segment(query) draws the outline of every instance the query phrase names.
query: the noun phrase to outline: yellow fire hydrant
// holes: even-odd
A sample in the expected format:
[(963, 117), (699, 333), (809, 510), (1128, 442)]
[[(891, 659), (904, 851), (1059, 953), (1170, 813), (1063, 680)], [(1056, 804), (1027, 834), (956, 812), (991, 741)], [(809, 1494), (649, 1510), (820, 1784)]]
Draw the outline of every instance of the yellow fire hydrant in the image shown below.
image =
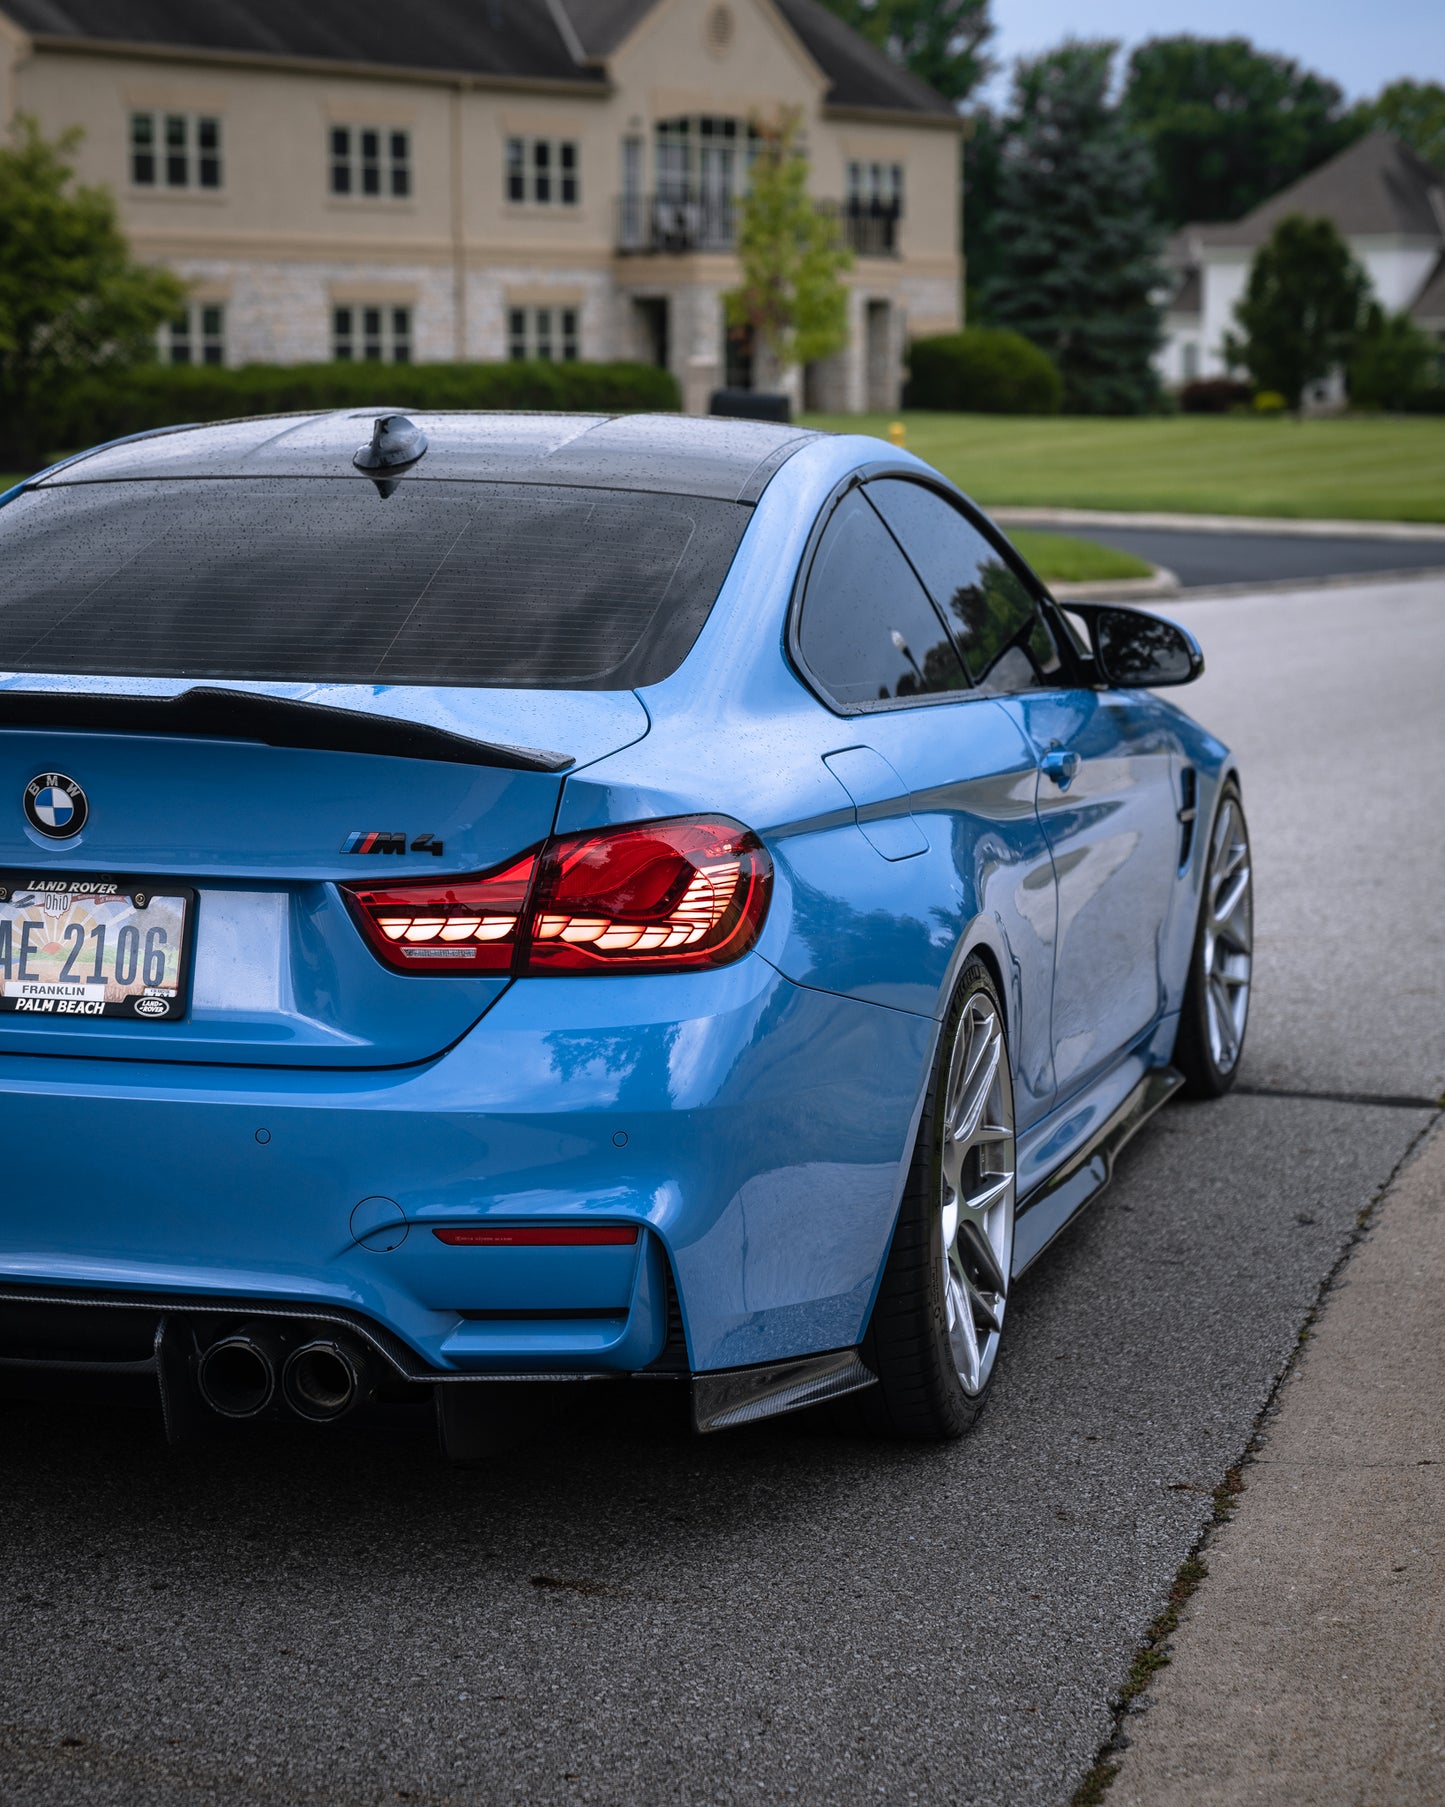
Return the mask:
[(898, 419), (889, 424), (888, 437), (892, 444), (897, 447), (904, 447), (906, 443), (906, 428), (904, 423)]

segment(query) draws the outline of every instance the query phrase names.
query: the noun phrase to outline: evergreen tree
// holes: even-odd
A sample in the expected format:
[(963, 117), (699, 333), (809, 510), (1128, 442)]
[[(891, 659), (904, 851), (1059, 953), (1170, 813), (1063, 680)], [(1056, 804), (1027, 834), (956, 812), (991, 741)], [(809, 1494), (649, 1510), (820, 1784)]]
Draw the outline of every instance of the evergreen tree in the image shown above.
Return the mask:
[(1368, 316), (1371, 284), (1331, 220), (1294, 214), (1283, 219), (1254, 259), (1243, 297), (1234, 306), (1244, 337), (1227, 336), (1225, 350), (1232, 364), (1244, 367), (1258, 388), (1278, 393), (1298, 412), (1307, 388), (1349, 361)]
[(1244, 38), (1208, 39), (1185, 35), (1149, 40), (1130, 56), (1122, 104), (1125, 119), (1148, 139), (1157, 167), (1155, 198), (1160, 215), (1169, 225), (1235, 220), (1342, 149), (1369, 128), (1343, 112), (1343, 93), (1333, 82), (1309, 72), (1287, 57), (1259, 51)]
[(106, 189), (74, 186), (70, 158), (80, 138), (77, 131), (48, 142), (32, 119), (21, 118), (9, 146), (0, 145), (0, 438), (7, 464), (33, 463), (53, 449), (43, 426), (47, 400), (73, 375), (131, 366), (155, 356), (154, 334), (182, 306), (186, 288), (173, 274), (134, 263), (117, 222), (114, 200)]
[(989, 16), (989, 0), (823, 0), (843, 20), (886, 51), (896, 61), (956, 103), (962, 102), (992, 70), (983, 49), (996, 30)]
[(982, 298), (990, 323), (1017, 329), (1051, 356), (1064, 378), (1064, 409), (1074, 413), (1123, 414), (1147, 411), (1155, 402), (1159, 385), (1150, 360), (1161, 340), (1159, 297), (1165, 280), (1158, 259), (1161, 235), (1149, 204), (1153, 167), (1147, 146), (1108, 103), (1115, 43), (1069, 41), (1057, 50), (1017, 64), (993, 226), (998, 267)]

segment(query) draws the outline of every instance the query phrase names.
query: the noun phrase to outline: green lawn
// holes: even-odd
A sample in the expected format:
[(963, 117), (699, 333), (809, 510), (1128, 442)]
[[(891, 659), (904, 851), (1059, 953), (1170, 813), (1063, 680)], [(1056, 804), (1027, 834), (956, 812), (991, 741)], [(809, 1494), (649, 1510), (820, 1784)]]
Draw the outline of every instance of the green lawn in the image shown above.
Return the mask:
[[(1188, 415), (1129, 419), (1012, 417), (914, 412), (903, 415), (909, 449), (936, 466), (985, 506), (1044, 506), (1300, 517), (1445, 521), (1445, 417), (1294, 419)], [(887, 437), (890, 416), (808, 416), (806, 425)]]
[(1057, 533), (1011, 528), (1009, 537), (1038, 574), (1047, 582), (1084, 582), (1144, 578), (1151, 574), (1152, 566), (1134, 555), (1106, 545)]

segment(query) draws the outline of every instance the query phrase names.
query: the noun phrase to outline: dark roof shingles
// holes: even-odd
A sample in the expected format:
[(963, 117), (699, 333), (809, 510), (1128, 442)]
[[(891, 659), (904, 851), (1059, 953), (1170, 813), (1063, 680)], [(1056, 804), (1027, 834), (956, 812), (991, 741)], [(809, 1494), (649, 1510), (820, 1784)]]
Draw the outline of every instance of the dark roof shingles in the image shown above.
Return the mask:
[(1189, 233), (1207, 246), (1261, 245), (1284, 217), (1294, 214), (1329, 218), (1345, 237), (1400, 235), (1445, 240), (1445, 219), (1431, 198), (1432, 187), (1445, 205), (1445, 178), (1394, 136), (1377, 130), (1261, 204), (1239, 222), (1190, 228)]
[(531, 79), (556, 79), (596, 83), (597, 73), (577, 68), (547, 5), (531, 0), (385, 0), (203, 0), (0, 0), (0, 9), (25, 30), (43, 35), (178, 48)]
[(778, 9), (831, 82), (828, 102), (837, 106), (958, 117), (948, 100), (845, 24), (819, 0), (773, 0)]
[[(598, 67), (578, 66), (545, 0), (309, 0), (0, 0), (0, 9), (25, 30), (45, 36), (403, 68), (437, 70), (531, 80), (557, 79), (596, 84), (603, 78)], [(856, 33), (817, 0), (774, 0), (777, 9), (830, 81), (829, 102), (834, 105), (938, 117), (957, 117), (948, 101)], [(560, 0), (587, 57), (605, 60), (655, 6), (658, 0)]]

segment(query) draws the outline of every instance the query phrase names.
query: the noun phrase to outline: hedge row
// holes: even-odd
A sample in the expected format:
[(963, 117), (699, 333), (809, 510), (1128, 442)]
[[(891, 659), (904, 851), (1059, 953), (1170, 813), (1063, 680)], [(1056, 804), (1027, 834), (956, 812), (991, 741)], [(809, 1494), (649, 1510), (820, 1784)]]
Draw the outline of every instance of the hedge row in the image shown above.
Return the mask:
[(374, 407), (419, 410), (535, 410), (589, 413), (670, 412), (680, 409), (679, 389), (671, 373), (647, 364), (517, 361), (505, 363), (388, 365), (365, 363), (227, 368), (148, 365), (127, 372), (90, 377), (72, 386), (48, 408), (44, 434), (49, 447), (77, 448), (153, 428), (245, 416)]
[(971, 328), (958, 333), (915, 339), (908, 352), (910, 376), (904, 404), (917, 409), (1008, 414), (1055, 414), (1062, 408), (1063, 384), (1059, 371), (1048, 355), (1019, 333), (1005, 329)]

